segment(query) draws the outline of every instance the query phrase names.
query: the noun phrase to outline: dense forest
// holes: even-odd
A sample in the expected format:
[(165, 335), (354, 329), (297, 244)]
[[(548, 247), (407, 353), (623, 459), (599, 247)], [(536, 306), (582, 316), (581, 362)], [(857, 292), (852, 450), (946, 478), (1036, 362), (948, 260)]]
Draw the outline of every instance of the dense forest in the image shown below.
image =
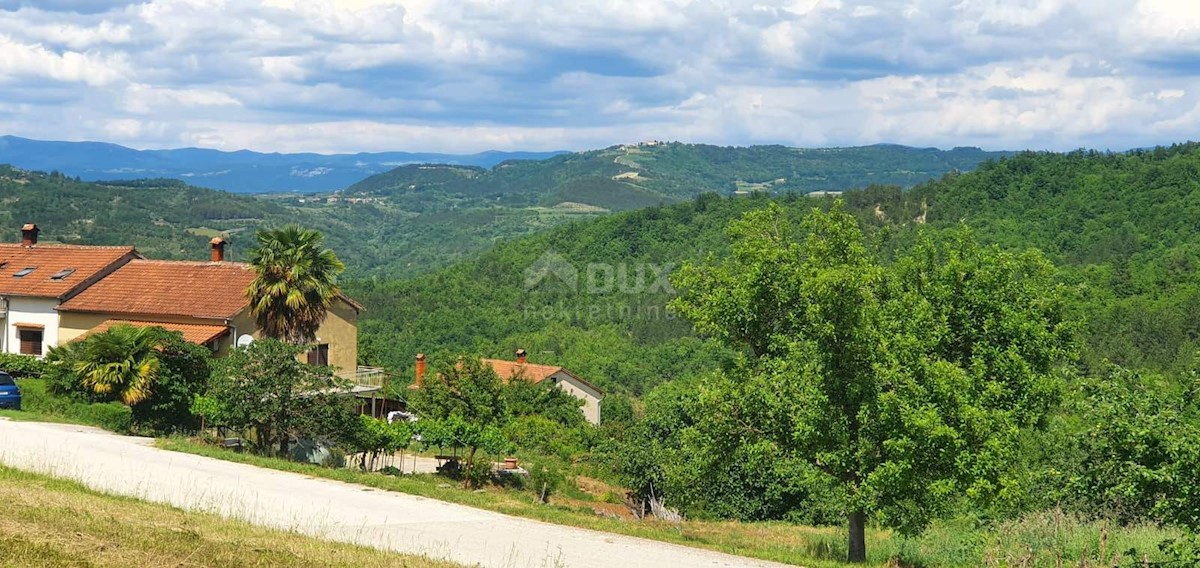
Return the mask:
[[(349, 284), (351, 292), (375, 308), (363, 318), (361, 356), (408, 374), (417, 351), (445, 361), (459, 353), (502, 356), (524, 347), (534, 362), (562, 364), (606, 389), (601, 436), (576, 447), (573, 456), (599, 471), (616, 471), (636, 495), (665, 499), (691, 516), (844, 525), (847, 503), (868, 503), (868, 521), (915, 535), (941, 516), (969, 524), (1053, 518), (1097, 519), (1123, 526), (1147, 524), (1196, 529), (1196, 472), (1200, 470), (1200, 409), (1195, 405), (1199, 243), (1200, 145), (1191, 143), (1130, 153), (1022, 153), (913, 187), (877, 185), (831, 197), (705, 194), (689, 202), (657, 206), (572, 224), (500, 244), (476, 259), (405, 281), (364, 280)], [(746, 314), (705, 312), (740, 285), (763, 286), (754, 307), (780, 291), (761, 280), (789, 267), (724, 276), (728, 282), (697, 293), (713, 266), (747, 255), (744, 241), (759, 242), (765, 232), (796, 233), (777, 246), (820, 247), (798, 230), (827, 232), (841, 214), (862, 234), (865, 274), (896, 274), (898, 285), (874, 293), (903, 295), (904, 285), (941, 298), (917, 312), (935, 332), (891, 314), (897, 330), (890, 343), (909, 342), (950, 363), (911, 383), (906, 405), (949, 396), (961, 414), (881, 422), (875, 448), (848, 454), (834, 444), (813, 461), (805, 439), (825, 430), (819, 409), (805, 407), (801, 398), (772, 395), (806, 370), (776, 367), (760, 348), (708, 334), (727, 325), (750, 338), (775, 337), (737, 323)], [(835, 483), (828, 466), (935, 444), (956, 455), (973, 442), (989, 449), (950, 464), (916, 454), (882, 460), (869, 482)], [(1009, 391), (979, 390), (984, 399), (1009, 400), (1009, 411), (972, 407), (973, 401), (949, 394), (956, 388), (979, 388), (998, 377)], [(1196, 560), (1197, 540), (1168, 543), (1176, 558)], [(678, 285), (693, 289), (690, 312), (678, 315)], [(773, 267), (783, 252), (758, 253)], [(699, 334), (692, 325), (714, 317)], [(791, 327), (798, 318), (775, 315)], [(968, 375), (983, 383), (967, 387)]]
[[(1075, 153), (1025, 153), (984, 164), (977, 172), (954, 174), (909, 189), (877, 185), (843, 195), (848, 207), (880, 243), (881, 255), (908, 242), (918, 226), (934, 230), (966, 224), (983, 242), (1009, 249), (1040, 248), (1059, 268), (1059, 280), (1071, 292), (1073, 308), (1083, 323), (1081, 363), (1096, 369), (1106, 360), (1123, 365), (1171, 372), (1191, 367), (1200, 329), (1194, 300), (1200, 292), (1195, 274), (1200, 246), (1195, 224), (1200, 203), (1200, 150), (1192, 144), (1128, 154)], [(679, 357), (680, 349), (720, 358), (722, 353), (694, 336), (689, 326), (664, 309), (670, 293), (610, 288), (592, 291), (562, 286), (525, 287), (525, 271), (547, 253), (558, 255), (584, 275), (589, 265), (602, 264), (629, 270), (666, 269), (711, 253), (721, 256), (729, 249), (723, 228), (743, 213), (775, 202), (796, 218), (815, 206), (828, 207), (834, 200), (794, 194), (731, 196), (708, 194), (687, 203), (653, 207), (560, 226), (541, 234), (502, 243), (473, 260), (407, 281), (367, 280), (351, 284), (352, 292), (373, 307), (364, 324), (364, 357), (403, 370), (416, 352), (438, 348), (505, 354), (520, 345), (542, 359), (575, 367), (604, 386), (641, 394), (648, 386), (707, 365), (695, 357)]]

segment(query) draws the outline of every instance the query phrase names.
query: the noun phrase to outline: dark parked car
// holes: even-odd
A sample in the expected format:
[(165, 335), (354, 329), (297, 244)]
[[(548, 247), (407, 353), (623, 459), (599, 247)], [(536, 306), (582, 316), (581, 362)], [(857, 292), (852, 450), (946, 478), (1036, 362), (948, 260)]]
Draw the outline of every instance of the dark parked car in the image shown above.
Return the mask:
[(22, 396), (19, 388), (11, 376), (5, 372), (0, 372), (0, 408), (9, 408), (19, 410), (21, 409)]

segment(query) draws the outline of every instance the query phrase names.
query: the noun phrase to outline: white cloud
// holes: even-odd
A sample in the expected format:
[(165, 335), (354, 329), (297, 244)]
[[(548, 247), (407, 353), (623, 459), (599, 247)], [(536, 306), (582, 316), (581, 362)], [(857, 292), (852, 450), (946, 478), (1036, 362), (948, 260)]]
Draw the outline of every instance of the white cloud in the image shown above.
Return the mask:
[[(881, 0), (869, 3), (829, 0), (697, 0), (550, 2), (527, 0), (274, 0), (258, 3), (229, 0), (149, 0), (102, 3), (82, 14), (48, 5), (0, 13), (0, 109), (22, 109), (0, 123), (8, 132), (37, 138), (104, 139), (140, 146), (210, 145), (227, 149), (350, 151), (396, 149), (454, 151), (584, 148), (647, 138), (670, 138), (726, 144), (773, 143), (812, 145), (893, 142), (925, 145), (1054, 148), (1139, 146), (1185, 139), (1200, 127), (1200, 3), (1159, 0)], [(59, 2), (61, 8), (76, 10), (81, 3)]]
[(16, 41), (10, 37), (0, 35), (0, 80), (49, 79), (55, 81), (82, 83), (93, 86), (102, 86), (112, 84), (129, 73), (123, 55), (104, 56), (74, 51), (55, 52), (39, 44), (29, 44)]

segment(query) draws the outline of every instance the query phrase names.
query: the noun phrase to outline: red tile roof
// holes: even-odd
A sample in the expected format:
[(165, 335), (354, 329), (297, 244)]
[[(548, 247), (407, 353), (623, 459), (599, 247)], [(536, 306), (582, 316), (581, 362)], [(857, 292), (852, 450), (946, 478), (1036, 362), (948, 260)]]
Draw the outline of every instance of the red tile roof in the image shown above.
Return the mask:
[(536, 383), (543, 381), (556, 373), (564, 370), (562, 367), (527, 363), (523, 364), (513, 361), (494, 359), (482, 359), (483, 363), (491, 366), (499, 377), (506, 381), (519, 376), (526, 380)]
[(245, 291), (256, 273), (248, 264), (229, 262), (203, 262), (144, 260), (140, 259), (131, 261), (61, 305), (58, 310), (69, 311), (139, 315), (160, 315), (220, 319), (231, 318), (249, 306)]
[[(140, 257), (133, 247), (125, 247), (41, 244), (28, 246), (0, 242), (0, 295), (45, 297), (62, 299), (69, 296), (82, 286), (129, 260)], [(30, 268), (35, 269), (22, 277), (13, 276), (18, 272)], [(74, 271), (57, 279), (51, 279), (55, 275), (70, 269)]]
[(518, 377), (536, 383), (542, 382), (558, 372), (562, 372), (598, 392), (603, 393), (600, 389), (560, 366), (543, 365), (496, 359), (481, 359), (483, 363), (491, 366), (499, 377), (506, 382)]
[(195, 344), (204, 345), (228, 332), (228, 326), (216, 324), (211, 325), (201, 324), (185, 324), (165, 322), (144, 321), (112, 319), (103, 322), (75, 339), (80, 340), (94, 333), (101, 333), (117, 325), (128, 325), (136, 327), (161, 327), (167, 330), (180, 332), (185, 340)]

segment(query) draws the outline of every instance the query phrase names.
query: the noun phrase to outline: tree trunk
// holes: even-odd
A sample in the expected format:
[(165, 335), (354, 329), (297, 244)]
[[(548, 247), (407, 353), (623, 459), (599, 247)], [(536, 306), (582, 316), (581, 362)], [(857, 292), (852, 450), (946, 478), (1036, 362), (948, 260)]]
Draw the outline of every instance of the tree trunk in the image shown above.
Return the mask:
[(475, 445), (470, 447), (465, 467), (461, 473), (462, 473), (464, 480), (464, 488), (472, 488), (472, 482), (471, 473), (473, 469), (476, 450)]
[(848, 561), (854, 563), (862, 563), (866, 562), (865, 528), (865, 515), (863, 511), (853, 511), (849, 513)]

